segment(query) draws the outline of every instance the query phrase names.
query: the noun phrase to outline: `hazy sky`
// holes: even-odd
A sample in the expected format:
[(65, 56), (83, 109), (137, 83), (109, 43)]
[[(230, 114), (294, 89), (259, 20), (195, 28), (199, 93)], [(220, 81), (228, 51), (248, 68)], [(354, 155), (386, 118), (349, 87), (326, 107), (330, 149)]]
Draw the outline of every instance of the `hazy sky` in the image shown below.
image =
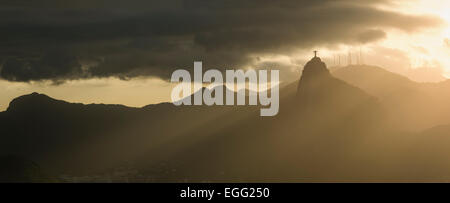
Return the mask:
[(435, 0), (402, 1), (398, 0), (333, 0), (307, 1), (239, 0), (234, 1), (166, 0), (80, 0), (71, 2), (55, 0), (24, 1), (0, 1), (0, 78), (0, 110), (5, 110), (10, 100), (17, 96), (35, 91), (57, 98), (75, 102), (92, 103), (118, 103), (134, 106), (140, 106), (169, 100), (172, 85), (167, 82), (173, 70), (180, 68), (192, 69), (194, 60), (203, 60), (205, 68), (228, 69), (254, 68), (259, 69), (273, 68), (281, 70), (281, 80), (288, 81), (296, 79), (302, 66), (312, 55), (311, 51), (316, 49), (329, 66), (336, 65), (334, 58), (338, 55), (342, 57), (341, 64), (346, 64), (349, 51), (355, 58), (361, 49), (364, 63), (381, 66), (389, 70), (400, 73), (417, 80), (430, 81), (441, 80), (440, 76), (450, 76), (450, 11), (450, 2)]

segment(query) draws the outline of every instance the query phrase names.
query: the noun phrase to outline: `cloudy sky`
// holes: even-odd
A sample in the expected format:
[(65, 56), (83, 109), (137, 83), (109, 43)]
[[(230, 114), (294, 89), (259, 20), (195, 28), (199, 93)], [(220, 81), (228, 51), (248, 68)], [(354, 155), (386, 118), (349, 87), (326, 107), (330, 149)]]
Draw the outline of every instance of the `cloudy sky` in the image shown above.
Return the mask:
[[(172, 85), (167, 81), (176, 68), (192, 69), (194, 60), (202, 60), (205, 68), (226, 69), (280, 69), (282, 81), (291, 81), (297, 79), (302, 66), (312, 55), (312, 50), (320, 50), (319, 54), (329, 66), (338, 65), (336, 58), (341, 56), (342, 66), (347, 64), (349, 52), (354, 63), (360, 61), (366, 64), (377, 65), (419, 81), (439, 81), (450, 75), (450, 11), (450, 2), (435, 0), (322, 0), (312, 1), (287, 0), (281, 1), (263, 0), (79, 0), (70, 2), (54, 0), (24, 1), (0, 0), (0, 110), (4, 110), (12, 98), (35, 91), (68, 101), (88, 103), (118, 103), (134, 106), (140, 106), (169, 100)], [(362, 52), (362, 60), (356, 57)]]

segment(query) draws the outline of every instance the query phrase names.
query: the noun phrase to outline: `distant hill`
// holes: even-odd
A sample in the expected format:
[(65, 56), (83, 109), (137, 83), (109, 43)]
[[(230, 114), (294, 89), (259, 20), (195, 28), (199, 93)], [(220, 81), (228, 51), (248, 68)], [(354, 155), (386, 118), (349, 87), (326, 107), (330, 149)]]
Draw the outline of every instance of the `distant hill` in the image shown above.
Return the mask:
[(414, 131), (418, 131), (430, 128), (436, 125), (442, 125), (450, 123), (450, 109), (448, 105), (450, 102), (450, 81), (446, 81), (437, 83), (420, 83), (412, 81), (405, 77), (385, 70), (381, 68), (373, 66), (350, 66), (337, 69), (332, 74), (336, 77), (364, 90), (368, 93), (379, 98), (389, 116), (389, 122), (396, 127), (406, 130)]

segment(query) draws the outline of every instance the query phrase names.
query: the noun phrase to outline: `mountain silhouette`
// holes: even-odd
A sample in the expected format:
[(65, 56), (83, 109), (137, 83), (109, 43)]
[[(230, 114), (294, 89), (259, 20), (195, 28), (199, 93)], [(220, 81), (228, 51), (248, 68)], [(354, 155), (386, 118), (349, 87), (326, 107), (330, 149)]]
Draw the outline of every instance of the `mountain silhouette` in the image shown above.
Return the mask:
[(90, 104), (86, 105), (77, 103), (71, 103), (54, 99), (46, 95), (35, 93), (16, 98), (12, 101), (6, 111), (0, 113), (1, 124), (0, 149), (0, 154), (15, 154), (22, 157), (26, 157), (40, 164), (48, 172), (61, 173), (84, 174), (110, 167), (128, 160), (145, 151), (184, 134), (209, 121), (235, 110), (240, 109), (235, 119), (245, 115), (246, 111), (259, 110), (255, 107), (246, 108), (237, 106), (187, 106), (177, 107), (170, 103), (165, 103), (150, 105), (140, 108), (133, 108), (120, 105)]
[[(116, 105), (68, 103), (36, 92), (13, 99), (6, 111), (0, 113), (0, 154), (14, 154), (39, 164), (39, 168), (55, 177), (63, 175), (76, 176), (110, 176), (109, 172), (129, 164), (139, 173), (135, 181), (170, 182), (195, 181), (239, 182), (252, 181), (262, 182), (365, 181), (406, 181), (411, 180), (432, 181), (449, 175), (450, 165), (440, 164), (450, 152), (445, 146), (450, 128), (445, 126), (433, 128), (419, 133), (408, 132), (390, 123), (393, 109), (386, 108), (389, 95), (385, 92), (396, 91), (381, 85), (391, 84), (393, 88), (411, 88), (413, 92), (418, 91), (417, 87), (438, 85), (440, 88), (429, 88), (438, 91), (446, 84), (418, 84), (389, 73), (368, 67), (368, 71), (375, 71), (387, 82), (376, 87), (375, 80), (364, 79), (365, 70), (343, 68), (330, 73), (320, 58), (314, 57), (305, 66), (300, 81), (280, 86), (280, 113), (274, 117), (259, 117), (260, 106), (175, 106), (169, 102), (137, 108)], [(377, 73), (366, 75), (375, 77)], [(204, 87), (201, 91), (210, 91)]]
[(349, 66), (338, 69), (332, 73), (335, 77), (339, 78), (355, 86), (360, 88), (369, 94), (379, 98), (383, 107), (387, 113), (387, 122), (391, 123), (396, 128), (408, 131), (420, 131), (438, 125), (444, 125), (450, 123), (450, 109), (447, 107), (450, 102), (450, 96), (448, 93), (450, 90), (450, 81), (445, 81), (437, 83), (421, 83), (415, 82), (403, 76), (390, 72), (378, 67), (372, 66)]
[[(374, 133), (380, 124), (377, 120), (382, 120), (376, 99), (366, 94), (361, 90), (331, 76), (323, 63), (318, 58), (314, 58), (306, 65), (299, 83), (296, 82), (285, 86), (281, 89), (280, 112), (276, 117), (262, 119), (257, 112), (251, 114), (245, 119), (223, 128), (210, 129), (205, 133), (203, 129), (199, 129), (193, 133), (176, 140), (170, 144), (170, 149), (157, 149), (146, 154), (152, 154), (165, 150), (166, 156), (159, 161), (142, 166), (150, 174), (155, 174), (154, 168), (168, 172), (159, 177), (163, 181), (191, 180), (198, 181), (294, 181), (324, 178), (336, 162), (342, 158), (340, 152), (364, 139)], [(214, 126), (220, 124), (217, 120), (205, 124), (205, 126)]]
[[(325, 108), (329, 111), (335, 111), (341, 109), (347, 109), (366, 104), (368, 102), (372, 103), (377, 102), (375, 97), (370, 96), (360, 89), (350, 85), (343, 81), (335, 78), (331, 75), (324, 62), (323, 63), (319, 57), (313, 57), (305, 66), (301, 78), (299, 82), (297, 96), (301, 106), (305, 109), (314, 112), (321, 109), (314, 108), (314, 106), (320, 106), (320, 108)], [(338, 109), (329, 109), (329, 107), (338, 107)]]
[[(225, 106), (226, 102), (226, 99), (228, 94), (233, 94), (234, 96), (234, 104), (237, 104), (238, 100), (238, 97), (243, 96), (245, 97), (245, 104), (249, 104), (249, 95), (252, 94), (257, 96), (257, 92), (248, 88), (245, 88), (237, 90), (233, 90), (233, 88), (226, 85), (221, 85), (217, 86), (212, 87), (214, 88), (203, 87), (200, 89), (194, 92), (190, 95), (181, 99), (182, 102), (186, 102), (186, 100), (190, 100), (190, 105), (195, 105), (194, 99), (196, 95), (201, 95), (198, 97), (202, 98), (202, 104), (204, 103), (203, 100), (203, 95), (205, 94), (209, 94), (213, 97), (216, 97), (216, 92), (215, 88), (223, 89), (222, 90), (222, 101)], [(270, 88), (268, 91), (270, 92)]]

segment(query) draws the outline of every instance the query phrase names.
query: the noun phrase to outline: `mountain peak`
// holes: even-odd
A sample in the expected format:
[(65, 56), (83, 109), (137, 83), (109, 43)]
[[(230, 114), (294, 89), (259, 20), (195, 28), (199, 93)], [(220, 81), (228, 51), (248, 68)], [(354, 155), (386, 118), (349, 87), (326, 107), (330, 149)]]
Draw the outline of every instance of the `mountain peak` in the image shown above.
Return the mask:
[(332, 77), (324, 62), (322, 62), (320, 58), (316, 56), (309, 61), (308, 61), (304, 67), (301, 78), (300, 79), (298, 89), (298, 95), (301, 95), (305, 93), (306, 89), (311, 90), (318, 90), (318, 92), (320, 88), (323, 84), (327, 79)]
[(44, 94), (36, 93), (38, 92), (33, 92), (33, 93), (25, 95), (20, 96), (16, 98), (11, 101), (7, 110), (8, 111), (16, 111), (20, 109), (41, 108), (45, 106), (48, 106), (55, 103), (60, 102), (60, 101), (54, 99)]
[(345, 82), (335, 78), (331, 74), (326, 65), (319, 57), (314, 57), (305, 65), (297, 90), (297, 96), (303, 107), (312, 110), (314, 106), (336, 108), (351, 108), (361, 102), (374, 99), (360, 89), (350, 85)]
[(305, 78), (315, 77), (318, 76), (322, 76), (326, 75), (329, 76), (330, 74), (329, 70), (327, 68), (326, 64), (323, 62), (322, 61), (320, 57), (314, 57), (309, 61), (308, 61), (304, 67), (302, 75), (302, 79)]

